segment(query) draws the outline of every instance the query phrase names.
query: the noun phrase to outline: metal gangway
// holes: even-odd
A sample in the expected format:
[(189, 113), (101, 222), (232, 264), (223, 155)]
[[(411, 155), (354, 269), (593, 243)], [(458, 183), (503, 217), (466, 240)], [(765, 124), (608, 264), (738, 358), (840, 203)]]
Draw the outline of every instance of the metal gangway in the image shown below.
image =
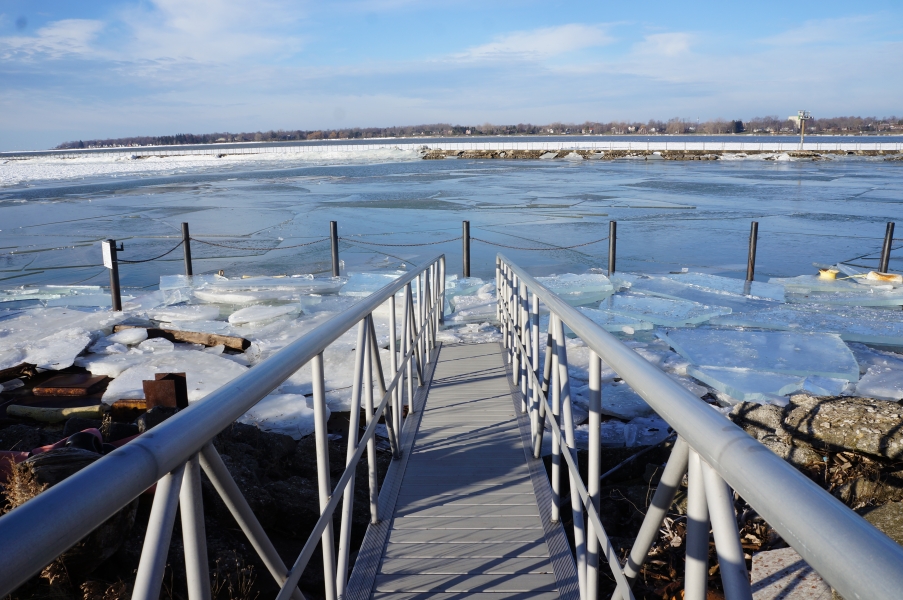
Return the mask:
[[(143, 600), (159, 598), (175, 520), (180, 515), (189, 599), (211, 599), (200, 476), (204, 472), (280, 588), (277, 598), (304, 600), (298, 583), (318, 546), (323, 555), (325, 600), (375, 598), (384, 600), (562, 598), (595, 600), (602, 568), (617, 582), (614, 598), (633, 599), (632, 585), (686, 476), (687, 521), (684, 599), (705, 600), (709, 542), (713, 536), (725, 595), (729, 600), (753, 598), (733, 505), (735, 490), (845, 599), (897, 599), (903, 586), (903, 549), (725, 418), (617, 340), (501, 254), (497, 257), (498, 316), (503, 344), (438, 344), (445, 303), (445, 259), (440, 255), (382, 288), (200, 401), (0, 518), (0, 596), (6, 596), (150, 487), (156, 488), (132, 597)], [(320, 517), (291, 568), (284, 563), (212, 444), (212, 439), (299, 369), (312, 368)], [(629, 556), (621, 561), (600, 520), (600, 441), (602, 360), (625, 381), (676, 431), (677, 439)], [(323, 353), (330, 344), (356, 327), (356, 360), (345, 472), (333, 484), (330, 478)], [(586, 483), (577, 468), (565, 327), (590, 349), (589, 445)], [(350, 543), (355, 471), (367, 454), (370, 524), (353, 563)], [(390, 379), (384, 378), (372, 313), (388, 303), (391, 331), (397, 331), (396, 307), (400, 294), (401, 336), (389, 335)], [(375, 433), (384, 417), (393, 460), (380, 487), (377, 476)], [(563, 473), (569, 478), (573, 550), (561, 521)], [(552, 431), (552, 475), (548, 478), (540, 456), (544, 429)], [(540, 311), (550, 314), (547, 333), (540, 336)], [(358, 438), (361, 411), (367, 427)]]

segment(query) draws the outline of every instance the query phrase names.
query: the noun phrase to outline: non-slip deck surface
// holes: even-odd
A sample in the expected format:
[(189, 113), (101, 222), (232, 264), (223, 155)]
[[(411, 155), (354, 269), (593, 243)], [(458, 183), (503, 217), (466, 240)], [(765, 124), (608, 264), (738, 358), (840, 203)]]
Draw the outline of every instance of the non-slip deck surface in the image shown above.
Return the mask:
[(503, 360), (497, 344), (443, 346), (418, 431), (404, 474), (383, 558), (374, 583), (372, 597), (387, 600), (412, 600), (416, 598), (461, 598), (465, 596), (501, 600), (520, 598), (559, 598), (558, 591), (522, 441)]

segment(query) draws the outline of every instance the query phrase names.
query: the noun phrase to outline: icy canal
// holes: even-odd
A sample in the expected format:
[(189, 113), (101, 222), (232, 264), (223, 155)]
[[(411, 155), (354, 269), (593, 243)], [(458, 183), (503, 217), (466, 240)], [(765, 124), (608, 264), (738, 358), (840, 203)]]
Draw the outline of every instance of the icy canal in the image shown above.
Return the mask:
[[(495, 340), (493, 258), (500, 249), (696, 394), (725, 406), (744, 401), (782, 403), (793, 393), (853, 394), (885, 400), (903, 399), (903, 334), (903, 283), (870, 280), (887, 223), (903, 216), (903, 163), (852, 157), (807, 162), (779, 156), (692, 162), (653, 160), (423, 161), (416, 152), (389, 150), (342, 157), (316, 156), (175, 157), (117, 161), (103, 158), (11, 160), (0, 166), (0, 370), (28, 361), (48, 370), (77, 366), (111, 378), (103, 402), (142, 396), (142, 381), (161, 371), (188, 371), (190, 400), (195, 401), (390, 280), (394, 274), (441, 252), (448, 256), (448, 328), (441, 334), (444, 341)], [(613, 445), (650, 443), (668, 431), (644, 402), (608, 370), (605, 377), (606, 436)], [(244, 417), (246, 421), (298, 437), (311, 430), (310, 376), (304, 369)], [(121, 259), (140, 260), (164, 254), (179, 242), (181, 222), (190, 223), (196, 279), (184, 280), (181, 248), (155, 261), (121, 265), (125, 312), (108, 312), (107, 272), (101, 265), (100, 240), (111, 238), (125, 244)], [(325, 353), (330, 409), (348, 409), (355, 341), (351, 333)], [(251, 342), (244, 352), (150, 338), (144, 328), (111, 333), (124, 318), (140, 325), (243, 337)], [(588, 350), (574, 339), (569, 358), (577, 404), (585, 404)], [(756, 284), (743, 289), (749, 222), (760, 221)], [(607, 241), (562, 250), (607, 236), (609, 220), (618, 221), (618, 276), (606, 278)], [(338, 220), (343, 278), (329, 278), (328, 222)], [(461, 220), (471, 221), (474, 279), (461, 280)], [(836, 266), (837, 280), (819, 279), (813, 263)], [(388, 314), (376, 314), (379, 335), (388, 340)], [(903, 250), (896, 250), (890, 271), (903, 271)]]

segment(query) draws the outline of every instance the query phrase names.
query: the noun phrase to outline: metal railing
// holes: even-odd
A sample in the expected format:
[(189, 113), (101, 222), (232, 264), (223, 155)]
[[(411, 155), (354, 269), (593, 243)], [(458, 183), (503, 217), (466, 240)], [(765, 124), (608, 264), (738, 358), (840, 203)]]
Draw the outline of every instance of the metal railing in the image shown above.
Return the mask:
[[(371, 523), (379, 522), (375, 434), (378, 421), (384, 415), (394, 459), (399, 457), (398, 434), (402, 426), (402, 405), (406, 396), (409, 410), (413, 412), (414, 380), (421, 386), (444, 310), (445, 256), (440, 254), (418, 270), (407, 273), (299, 339), (198, 402), (0, 518), (0, 595), (4, 597), (153, 485), (157, 485), (132, 597), (141, 600), (154, 600), (159, 596), (177, 510), (181, 515), (189, 599), (208, 600), (211, 594), (205, 535), (200, 472), (204, 471), (280, 588), (278, 600), (305, 598), (297, 585), (318, 543), (322, 542), (326, 600), (342, 598), (349, 576), (351, 524), (355, 470), (365, 451), (368, 458)], [(212, 439), (307, 363), (313, 371), (313, 401), (320, 511), (321, 515), (291, 569), (284, 564), (213, 445)], [(345, 471), (333, 488), (330, 484), (323, 350), (358, 324), (355, 369)], [(386, 386), (373, 321), (373, 312), (387, 301), (390, 309), (389, 340), (391, 381)], [(395, 302), (398, 291), (404, 293), (401, 344), (397, 343)], [(342, 508), (337, 552), (332, 518), (341, 501)], [(357, 439), (362, 402), (366, 420), (366, 431)], [(374, 408), (374, 380), (382, 399)]]
[[(557, 521), (561, 506), (560, 481), (562, 456), (569, 474), (577, 572), (582, 600), (596, 600), (599, 559), (604, 556), (618, 585), (614, 598), (633, 599), (631, 587), (656, 539), (686, 473), (688, 494), (684, 599), (702, 600), (706, 597), (710, 523), (727, 600), (752, 598), (752, 593), (733, 503), (732, 487), (802, 558), (847, 599), (873, 600), (899, 598), (903, 584), (903, 549), (775, 454), (534, 279), (502, 254), (497, 254), (498, 315), (514, 379), (524, 397), (522, 408), (531, 418), (535, 457), (540, 458), (543, 430), (547, 421), (552, 429), (552, 518)], [(662, 417), (679, 436), (627, 560), (622, 566), (599, 518), (600, 482), (601, 360), (609, 366)], [(582, 482), (577, 466), (564, 325), (589, 347), (589, 436), (587, 484)], [(539, 302), (550, 312), (544, 363), (540, 365)]]

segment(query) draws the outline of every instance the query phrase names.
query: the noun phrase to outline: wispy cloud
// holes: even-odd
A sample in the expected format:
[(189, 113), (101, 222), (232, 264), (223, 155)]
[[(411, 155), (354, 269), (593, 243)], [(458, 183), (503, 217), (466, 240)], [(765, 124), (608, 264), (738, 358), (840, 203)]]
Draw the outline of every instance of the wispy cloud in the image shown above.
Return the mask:
[(81, 56), (95, 54), (93, 43), (104, 27), (104, 23), (98, 20), (76, 19), (66, 19), (52, 22), (36, 31), (32, 36), (13, 36), (0, 38), (0, 58), (8, 59), (15, 58), (34, 58), (38, 57), (53, 59), (70, 56)]
[(608, 45), (615, 40), (608, 34), (608, 27), (604, 25), (586, 25), (577, 23), (552, 27), (508, 33), (500, 36), (494, 41), (467, 49), (465, 52), (452, 55), (454, 59), (475, 61), (492, 60), (535, 60), (569, 53), (590, 48)]

